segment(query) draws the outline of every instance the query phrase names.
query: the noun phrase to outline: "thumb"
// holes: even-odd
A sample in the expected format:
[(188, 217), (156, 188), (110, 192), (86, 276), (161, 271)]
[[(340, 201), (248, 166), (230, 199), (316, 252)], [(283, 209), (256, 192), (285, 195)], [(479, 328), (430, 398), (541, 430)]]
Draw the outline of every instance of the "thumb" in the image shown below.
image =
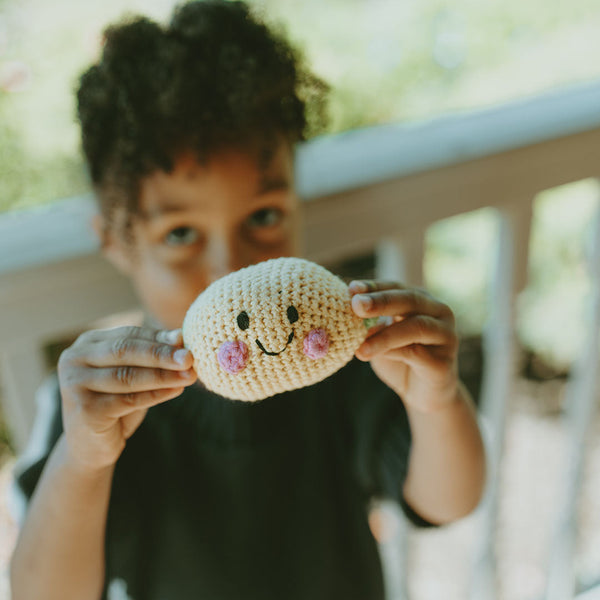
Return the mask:
[(121, 417), (121, 424), (123, 436), (126, 440), (134, 433), (142, 422), (145, 417), (147, 412), (147, 408), (143, 408), (145, 409), (138, 410)]

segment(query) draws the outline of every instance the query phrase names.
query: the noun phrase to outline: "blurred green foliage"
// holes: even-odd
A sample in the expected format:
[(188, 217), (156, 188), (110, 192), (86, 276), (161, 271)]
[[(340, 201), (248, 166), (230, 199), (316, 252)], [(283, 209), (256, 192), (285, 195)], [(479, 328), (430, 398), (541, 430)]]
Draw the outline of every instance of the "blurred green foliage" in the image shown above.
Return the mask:
[(5, 117), (4, 101), (0, 94), (0, 210), (25, 208), (84, 191), (87, 185), (79, 158), (71, 154), (65, 154), (32, 160), (24, 145), (18, 130), (9, 119)]
[(429, 228), (426, 239), (426, 256), (424, 270), (427, 285), (433, 294), (443, 300), (452, 307), (463, 335), (475, 335), (481, 331), (487, 317), (486, 310), (490, 271), (490, 264), (497, 232), (495, 210), (487, 208), (440, 221)]
[[(486, 106), (537, 93), (577, 81), (600, 77), (600, 4), (597, 0), (452, 0), (327, 0), (250, 0), (256, 10), (285, 29), (319, 75), (332, 85), (330, 133), (382, 123), (411, 121)], [(79, 151), (73, 92), (79, 73), (97, 57), (103, 27), (130, 11), (165, 20), (173, 7), (174, 0), (105, 0), (101, 3), (73, 0), (0, 0), (0, 211), (41, 204), (88, 190)], [(519, 332), (524, 343), (562, 364), (571, 360), (582, 337), (583, 301), (587, 287), (582, 240), (595, 204), (596, 185), (584, 182), (545, 193), (536, 202), (532, 240), (530, 281), (519, 306)], [(485, 304), (495, 232), (494, 211), (484, 210), (438, 223), (428, 232), (427, 281), (434, 293), (452, 304), (464, 333), (479, 332), (485, 320)], [(21, 86), (7, 85), (7, 73), (16, 67), (23, 69)]]
[(0, 468), (2, 468), (4, 461), (10, 456), (14, 455), (15, 449), (8, 426), (2, 414), (2, 412), (0, 409)]
[[(600, 181), (585, 180), (542, 192), (535, 200), (529, 252), (529, 268), (527, 286), (520, 295), (516, 308), (518, 333), (521, 344), (534, 352), (555, 369), (566, 370), (581, 350), (589, 320), (587, 315), (590, 280), (591, 231), (600, 196)], [(493, 270), (492, 265), (498, 230), (497, 213), (492, 209), (482, 209), (436, 223), (428, 230), (425, 274), (428, 286), (434, 294), (448, 303), (454, 309), (461, 332), (466, 336), (481, 332), (487, 317), (486, 308)]]
[(524, 344), (536, 350), (550, 363), (564, 368), (570, 364), (580, 351), (589, 326), (589, 297), (591, 273), (591, 235), (600, 196), (600, 183), (595, 180), (586, 180), (546, 191), (538, 196), (534, 206), (535, 216), (530, 243), (530, 262), (528, 287), (520, 297), (518, 329)]
[[(380, 123), (406, 121), (498, 103), (576, 81), (600, 76), (600, 62), (591, 58), (600, 55), (600, 4), (595, 0), (526, 0), (447, 1), (439, 0), (303, 0), (250, 0), (257, 11), (286, 30), (291, 39), (302, 48), (315, 71), (331, 84), (331, 133)], [(97, 57), (103, 26), (129, 12), (140, 12), (165, 20), (175, 3), (171, 0), (106, 0), (101, 3), (83, 3), (76, 0), (60, 0), (50, 3), (40, 0), (2, 0), (0, 10), (0, 211), (37, 204), (85, 191), (86, 181), (79, 153), (73, 93), (79, 73)], [(16, 61), (23, 64), (29, 78), (21, 91), (2, 91), (2, 73)]]

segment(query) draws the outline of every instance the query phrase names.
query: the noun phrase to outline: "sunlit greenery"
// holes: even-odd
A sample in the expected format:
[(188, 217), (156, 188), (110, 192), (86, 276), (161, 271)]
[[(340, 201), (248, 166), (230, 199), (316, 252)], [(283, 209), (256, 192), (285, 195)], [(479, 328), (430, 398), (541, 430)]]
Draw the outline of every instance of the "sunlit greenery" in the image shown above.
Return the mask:
[[(600, 54), (600, 4), (595, 0), (548, 1), (540, 0), (455, 0), (451, 3), (438, 0), (302, 0), (255, 0), (251, 3), (270, 21), (281, 25), (306, 55), (318, 73), (332, 84), (331, 132), (374, 124), (427, 118), (442, 113), (489, 105), (577, 81), (600, 76), (600, 62), (592, 58)], [(21, 91), (0, 91), (0, 210), (45, 202), (86, 189), (80, 162), (73, 93), (78, 74), (97, 56), (103, 26), (128, 12), (141, 12), (164, 20), (175, 3), (171, 0), (105, 0), (101, 3), (72, 0), (4, 0), (0, 5), (0, 87), (19, 62), (26, 71)]]
[(600, 195), (600, 187), (596, 181), (589, 180), (550, 190), (538, 196), (535, 207), (535, 219), (530, 246), (530, 265), (529, 284), (521, 298), (519, 309), (519, 331), (522, 339), (528, 346), (538, 349), (550, 361), (559, 365), (567, 365), (579, 351), (590, 324), (589, 287), (591, 275), (599, 270), (591, 265), (591, 235)]
[[(272, 22), (284, 27), (293, 41), (303, 49), (314, 70), (332, 85), (330, 132), (383, 123), (412, 121), (491, 105), (561, 87), (569, 83), (600, 78), (600, 3), (596, 0), (402, 0), (253, 0), (252, 4)], [(77, 0), (0, 0), (0, 211), (41, 204), (86, 191), (87, 184), (78, 149), (78, 133), (74, 118), (74, 88), (79, 74), (98, 54), (103, 26), (130, 11), (165, 19), (175, 3), (171, 0), (105, 0), (96, 3)], [(582, 338), (581, 307), (587, 281), (582, 267), (581, 240), (595, 204), (596, 189), (590, 181), (545, 193), (536, 203), (530, 282), (519, 307), (521, 339), (559, 362), (569, 361)], [(454, 305), (464, 331), (479, 331), (484, 320), (485, 295), (495, 228), (491, 211), (485, 210), (436, 225), (428, 234), (427, 276), (431, 289)]]
[[(600, 185), (595, 180), (586, 180), (544, 192), (536, 198), (530, 243), (528, 283), (516, 306), (519, 339), (527, 347), (534, 350), (556, 368), (567, 368), (580, 351), (589, 325), (587, 307), (591, 270), (591, 229), (600, 194)], [(497, 237), (497, 215), (493, 209), (483, 209), (436, 223), (428, 233), (428, 249), (425, 270), (428, 286), (434, 294), (448, 302), (454, 309), (462, 332), (467, 335), (480, 332), (488, 316), (486, 311), (495, 245)]]

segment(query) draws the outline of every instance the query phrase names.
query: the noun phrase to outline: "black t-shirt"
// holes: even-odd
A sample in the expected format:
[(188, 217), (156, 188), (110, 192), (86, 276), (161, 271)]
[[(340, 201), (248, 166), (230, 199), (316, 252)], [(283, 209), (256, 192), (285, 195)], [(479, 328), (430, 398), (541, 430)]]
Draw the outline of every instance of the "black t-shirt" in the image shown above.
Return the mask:
[[(354, 359), (334, 375), (317, 384), (252, 403), (224, 399), (197, 384), (187, 388), (180, 397), (150, 409), (117, 462), (113, 480), (106, 532), (106, 583), (103, 598), (112, 597), (108, 590), (118, 585), (121, 597), (136, 600), (344, 599), (376, 600), (384, 598), (382, 569), (376, 543), (368, 527), (367, 508), (370, 499), (381, 496), (398, 500), (415, 525), (428, 525), (407, 507), (401, 497), (410, 447), (410, 431), (402, 400), (376, 377), (369, 364)], [(56, 385), (54, 417), (49, 421), (48, 447), (44, 457), (19, 472), (17, 485), (30, 499), (50, 450), (62, 432), (59, 391)]]

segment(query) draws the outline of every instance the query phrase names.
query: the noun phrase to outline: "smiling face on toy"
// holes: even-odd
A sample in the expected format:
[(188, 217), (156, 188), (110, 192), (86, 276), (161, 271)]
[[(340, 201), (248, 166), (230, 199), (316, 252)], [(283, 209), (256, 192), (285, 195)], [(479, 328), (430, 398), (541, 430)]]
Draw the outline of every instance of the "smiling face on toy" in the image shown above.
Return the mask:
[(351, 310), (349, 293), (345, 283), (321, 266), (303, 259), (281, 258), (263, 262), (230, 274), (210, 285), (188, 309), (183, 328), (184, 342), (194, 356), (194, 365), (199, 377), (207, 388), (229, 398), (244, 400), (259, 400), (277, 393), (309, 385), (327, 377), (347, 363), (366, 336), (366, 326)]
[[(269, 334), (269, 330), (265, 326), (264, 314), (268, 315), (269, 325), (274, 324), (276, 329), (279, 321), (280, 329), (284, 331), (289, 328), (289, 334), (283, 346), (279, 343), (276, 347), (265, 347), (256, 326), (248, 333), (252, 336), (255, 330), (257, 335), (255, 341), (256, 345), (265, 356), (278, 356), (287, 350), (294, 340), (296, 329), (292, 326), (299, 321), (298, 309), (290, 304), (285, 311), (286, 319), (282, 316), (278, 319), (275, 311), (269, 306), (261, 306), (255, 302), (255, 311), (258, 316), (258, 328), (262, 327), (263, 339), (271, 341), (282, 342), (283, 339), (272, 340), (275, 336)], [(226, 371), (233, 374), (241, 372), (246, 366), (250, 354), (248, 344), (241, 340), (227, 340), (218, 348), (217, 357), (220, 366)], [(314, 360), (325, 357), (329, 348), (329, 336), (326, 329), (319, 327), (311, 329), (303, 338), (302, 349), (305, 355)], [(250, 318), (246, 310), (242, 310), (237, 316), (236, 321), (240, 331), (250, 330)], [(288, 322), (290, 327), (284, 327)], [(283, 291), (279, 291), (280, 296)], [(281, 305), (281, 301), (276, 303)]]

